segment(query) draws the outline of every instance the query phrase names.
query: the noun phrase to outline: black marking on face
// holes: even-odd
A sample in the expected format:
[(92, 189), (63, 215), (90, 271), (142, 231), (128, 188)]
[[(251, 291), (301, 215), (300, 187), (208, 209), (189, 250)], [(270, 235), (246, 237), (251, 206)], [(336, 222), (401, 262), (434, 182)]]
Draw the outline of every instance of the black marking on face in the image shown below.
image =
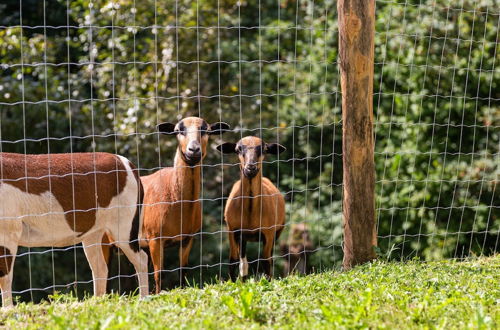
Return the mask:
[(185, 135), (186, 131), (186, 129), (185, 125), (183, 121), (182, 120), (179, 124), (179, 129), (178, 133)]
[(246, 150), (245, 146), (241, 145), (242, 144), (237, 144), (235, 149), (236, 153), (243, 155), (246, 151)]
[(202, 137), (203, 136), (207, 134), (208, 134), (208, 125), (204, 120), (202, 124), (200, 131)]
[(255, 154), (258, 159), (263, 154), (264, 146), (262, 145), (258, 146), (257, 146), (253, 149), (255, 149)]
[(237, 152), (244, 156), (247, 163), (253, 163), (255, 164), (259, 162), (259, 158), (263, 155), (264, 150), (264, 146), (260, 145), (261, 146), (249, 147), (245, 145), (240, 145), (238, 150), (238, 147), (236, 148)]

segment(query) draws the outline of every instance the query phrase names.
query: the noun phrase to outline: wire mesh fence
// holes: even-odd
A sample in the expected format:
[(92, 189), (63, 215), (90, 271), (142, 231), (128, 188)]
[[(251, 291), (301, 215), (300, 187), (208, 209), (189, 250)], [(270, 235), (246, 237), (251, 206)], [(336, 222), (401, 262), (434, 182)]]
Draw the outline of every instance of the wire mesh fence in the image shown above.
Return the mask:
[[(221, 154), (215, 146), (251, 135), (287, 148), (279, 155), (265, 154), (260, 173), (271, 180), (285, 200), (285, 225), (280, 237), (274, 243), (274, 276), (285, 276), (290, 270), (309, 272), (339, 267), (342, 259), (342, 140), (341, 99), (338, 66), (338, 37), (336, 1), (134, 1), (39, 1), (22, 0), (0, 4), (0, 129), (1, 151), (25, 154), (108, 152), (126, 157), (138, 168), (138, 173), (146, 179), (143, 213), (156, 206), (185, 205), (164, 220), (180, 228), (158, 232), (153, 240), (165, 241), (162, 288), (179, 285), (180, 251), (191, 249), (182, 276), (195, 285), (227, 279), (231, 265), (239, 263), (230, 257), (229, 230), (223, 217), (232, 185), (242, 177), (239, 155)], [(417, 257), (424, 259), (458, 258), (499, 252), (499, 201), (497, 187), (499, 171), (500, 77), (497, 53), (500, 9), (495, 0), (423, 1), (376, 1), (374, 108), (378, 249), (381, 258), (402, 259)], [(24, 300), (40, 300), (55, 290), (76, 292), (79, 297), (92, 290), (92, 276), (81, 245), (60, 247), (47, 244), (42, 247), (19, 247), (15, 263), (14, 294)], [(199, 173), (187, 179), (193, 185), (177, 185), (167, 181), (172, 168), (177, 150), (186, 151), (189, 133), (161, 134), (155, 126), (166, 121), (175, 124), (189, 116), (203, 117), (207, 126), (199, 125), (199, 137), (204, 158), (193, 166)], [(118, 249), (111, 248), (108, 290), (125, 292), (137, 289), (134, 269)], [(261, 235), (247, 245), (249, 273), (254, 275), (263, 265), (263, 239)], [(231, 127), (222, 134), (202, 135), (216, 122), (225, 122)], [(8, 221), (5, 210), (13, 210), (2, 196), (2, 221)], [(196, 189), (195, 198), (183, 198), (182, 194)], [(154, 283), (154, 269), (150, 258), (150, 283)], [(2, 188), (9, 184), (2, 166)], [(19, 214), (18, 219), (31, 215), (42, 216), (36, 212)], [(123, 205), (114, 209), (117, 214), (131, 206)], [(152, 256), (151, 244), (143, 244)], [(261, 192), (247, 199), (258, 200)], [(181, 197), (164, 193), (173, 190)]]

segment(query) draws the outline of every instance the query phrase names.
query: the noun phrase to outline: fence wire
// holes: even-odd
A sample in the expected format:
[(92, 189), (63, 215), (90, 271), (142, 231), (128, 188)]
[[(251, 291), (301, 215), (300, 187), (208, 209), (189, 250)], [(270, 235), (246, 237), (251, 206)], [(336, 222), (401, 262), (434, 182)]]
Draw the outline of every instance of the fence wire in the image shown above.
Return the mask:
[[(198, 164), (202, 226), (195, 230), (159, 236), (153, 240), (166, 241), (162, 279), (163, 289), (179, 285), (179, 269), (193, 286), (228, 279), (229, 267), (237, 262), (229, 259), (229, 233), (223, 214), (232, 185), (240, 178), (240, 164), (237, 155), (223, 155), (214, 148), (224, 142), (235, 142), (250, 134), (288, 148), (279, 156), (265, 155), (261, 173), (272, 181), (286, 201), (286, 225), (273, 250), (274, 276), (285, 276), (290, 270), (307, 273), (340, 267), (342, 256), (342, 143), (341, 98), (337, 56), (338, 42), (336, 2), (327, 0), (250, 2), (226, 1), (43, 0), (0, 4), (0, 151), (27, 154), (107, 152), (127, 157), (144, 177), (173, 166), (178, 141), (174, 135), (160, 135), (155, 127), (162, 122), (176, 123), (189, 115), (204, 118), (208, 123), (225, 122), (232, 128), (222, 135), (210, 135), (204, 160)], [(499, 251), (500, 209), (497, 187), (500, 171), (500, 73), (497, 48), (500, 25), (500, 5), (494, 0), (377, 1), (376, 8), (374, 103), (375, 127), (376, 201), (379, 256), (384, 259), (441, 259), (493, 254)], [(80, 296), (92, 291), (92, 276), (81, 245), (55, 246), (46, 247), (20, 247), (16, 256), (13, 294), (21, 299), (38, 301), (54, 291), (73, 292)], [(118, 217), (136, 204), (64, 210), (51, 198), (48, 213), (24, 206), (13, 217), (11, 205), (6, 205), (6, 186), (47, 178), (50, 184), (66, 176), (105, 175), (107, 171), (53, 174), (49, 165), (44, 175), (25, 174), (11, 180), (2, 165), (0, 222), (65, 217), (76, 212), (110, 211)], [(108, 291), (130, 292), (138, 288), (132, 267), (120, 251), (112, 247)], [(263, 268), (263, 236), (259, 234), (256, 243), (248, 243), (247, 256), (251, 276)], [(179, 267), (178, 238), (194, 239), (187, 266)], [(192, 203), (186, 198), (165, 198), (142, 206), (146, 207)], [(190, 216), (181, 210), (176, 221), (189, 228)], [(75, 199), (80, 187), (74, 185), (65, 191)], [(241, 200), (274, 196), (261, 193)], [(262, 229), (274, 228), (261, 223), (266, 214), (259, 214)], [(155, 271), (149, 266), (151, 290)], [(120, 237), (116, 240), (126, 242), (130, 238)]]

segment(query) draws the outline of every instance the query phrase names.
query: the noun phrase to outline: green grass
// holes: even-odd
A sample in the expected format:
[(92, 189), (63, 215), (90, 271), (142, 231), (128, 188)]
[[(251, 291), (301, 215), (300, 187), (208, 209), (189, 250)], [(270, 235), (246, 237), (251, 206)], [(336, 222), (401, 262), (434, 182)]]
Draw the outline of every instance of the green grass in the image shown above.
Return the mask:
[(80, 301), (67, 295), (53, 297), (51, 301), (39, 304), (20, 303), (14, 309), (0, 311), (0, 325), (15, 328), (133, 328), (156, 327), (175, 328), (252, 328), (269, 327), (292, 328), (457, 328), (500, 328), (500, 255), (488, 258), (473, 259), (463, 262), (456, 261), (391, 263), (377, 262), (359, 267), (347, 272), (329, 272), (303, 277), (292, 276), (281, 280), (250, 280), (245, 283), (224, 283), (198, 288), (177, 289), (141, 300), (136, 297), (110, 295), (99, 298), (90, 298)]

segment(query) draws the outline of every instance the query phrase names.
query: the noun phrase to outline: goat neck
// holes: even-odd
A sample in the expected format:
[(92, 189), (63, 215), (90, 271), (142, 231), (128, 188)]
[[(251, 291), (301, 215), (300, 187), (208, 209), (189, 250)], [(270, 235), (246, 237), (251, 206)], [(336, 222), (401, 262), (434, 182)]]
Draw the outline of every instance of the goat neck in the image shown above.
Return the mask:
[[(248, 197), (251, 198), (247, 200), (250, 202), (256, 203), (262, 199), (262, 194), (264, 193), (262, 190), (262, 179), (261, 172), (251, 179), (247, 178), (243, 173), (243, 171), (240, 171), (241, 189), (241, 196)], [(246, 199), (248, 198), (244, 198), (244, 200)]]
[(177, 191), (183, 196), (180, 196), (182, 200), (189, 200), (194, 201), (198, 199), (200, 192), (201, 170), (201, 162), (194, 166), (190, 166), (183, 160), (181, 152), (178, 147), (176, 153), (174, 160), (174, 165), (175, 183), (178, 187)]

